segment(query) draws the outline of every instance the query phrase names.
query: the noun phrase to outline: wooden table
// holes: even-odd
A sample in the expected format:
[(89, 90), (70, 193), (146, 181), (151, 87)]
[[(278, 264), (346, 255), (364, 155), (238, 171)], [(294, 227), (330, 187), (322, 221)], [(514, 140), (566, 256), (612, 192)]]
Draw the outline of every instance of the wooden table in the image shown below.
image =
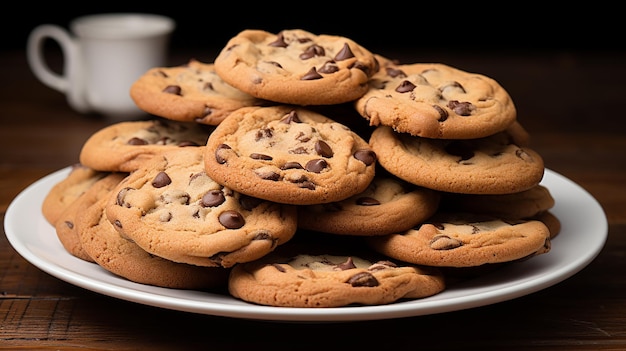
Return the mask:
[[(332, 349), (336, 346), (360, 349), (383, 345), (386, 349), (404, 348), (429, 350), (474, 347), (504, 350), (529, 348), (575, 350), (626, 350), (626, 107), (626, 52), (425, 52), (391, 51), (381, 53), (408, 62), (442, 62), (469, 71), (482, 73), (496, 79), (509, 91), (517, 106), (519, 119), (532, 136), (532, 147), (544, 157), (546, 166), (576, 182), (594, 196), (603, 206), (609, 225), (609, 235), (605, 247), (591, 264), (565, 281), (529, 295), (490, 305), (451, 312), (396, 319), (333, 323), (287, 323), (230, 318), (163, 309), (113, 298), (72, 285), (45, 273), (21, 257), (10, 245), (3, 230), (0, 240), (0, 349), (40, 350), (132, 350), (279, 348)], [(3, 220), (8, 206), (15, 196), (39, 178), (76, 162), (81, 146), (90, 135), (111, 122), (96, 116), (79, 115), (69, 108), (63, 95), (44, 86), (30, 74), (23, 51), (9, 51), (0, 53), (0, 117), (0, 214)], [(213, 53), (199, 50), (172, 56), (172, 64), (181, 63), (191, 57), (206, 61), (214, 59)]]

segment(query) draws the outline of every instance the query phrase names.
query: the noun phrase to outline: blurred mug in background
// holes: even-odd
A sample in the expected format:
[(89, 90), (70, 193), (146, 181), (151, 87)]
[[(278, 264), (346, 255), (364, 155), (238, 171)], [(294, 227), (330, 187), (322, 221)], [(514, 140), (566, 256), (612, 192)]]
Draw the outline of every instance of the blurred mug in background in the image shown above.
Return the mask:
[[(130, 87), (139, 77), (151, 68), (166, 65), (170, 37), (175, 27), (175, 21), (171, 18), (159, 15), (135, 13), (111, 13), (82, 16), (70, 22), (69, 31), (56, 25), (46, 24), (38, 26), (30, 33), (27, 44), (27, 58), (31, 69), (37, 78), (50, 87), (66, 94), (69, 105), (79, 113), (94, 113), (115, 119), (131, 119), (146, 114), (137, 107), (129, 95)], [(45, 40), (55, 40), (60, 46), (63, 56), (63, 72), (60, 74), (50, 69), (46, 62)]]

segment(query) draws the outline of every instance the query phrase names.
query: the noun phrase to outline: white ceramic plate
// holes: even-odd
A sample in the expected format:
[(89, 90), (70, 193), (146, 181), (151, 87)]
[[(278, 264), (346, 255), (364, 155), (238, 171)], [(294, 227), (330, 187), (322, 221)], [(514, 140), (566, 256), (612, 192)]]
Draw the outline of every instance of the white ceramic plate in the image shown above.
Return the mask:
[(66, 177), (69, 172), (69, 167), (47, 176), (32, 184), (14, 199), (7, 210), (5, 220), (5, 229), (8, 240), (18, 253), (38, 268), (71, 284), (106, 295), (138, 303), (176, 310), (211, 315), (250, 319), (286, 321), (351, 321), (385, 319), (424, 315), (459, 310), (496, 303), (526, 295), (554, 285), (570, 277), (588, 265), (602, 250), (608, 234), (608, 224), (602, 207), (588, 192), (570, 180), (550, 170), (546, 170), (542, 184), (549, 189), (556, 202), (555, 207), (551, 210), (562, 222), (561, 233), (553, 240), (551, 252), (511, 265), (480, 277), (457, 284), (432, 297), (380, 306), (363, 306), (319, 309), (315, 308), (285, 308), (254, 305), (237, 300), (229, 296), (196, 291), (163, 288), (134, 283), (114, 275), (94, 263), (89, 263), (68, 254), (59, 241), (53, 227), (46, 221), (41, 212), (41, 206), (44, 198), (52, 186)]

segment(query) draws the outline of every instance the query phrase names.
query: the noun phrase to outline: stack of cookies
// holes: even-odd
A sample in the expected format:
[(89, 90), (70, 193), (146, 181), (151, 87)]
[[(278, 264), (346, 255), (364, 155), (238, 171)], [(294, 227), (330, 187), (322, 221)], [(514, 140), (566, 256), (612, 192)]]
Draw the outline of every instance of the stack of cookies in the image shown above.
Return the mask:
[(91, 135), (80, 152), (80, 163), (47, 194), (42, 210), (68, 252), (134, 282), (166, 287), (217, 291), (256, 304), (292, 307), (335, 307), (353, 305), (376, 305), (428, 297), (444, 291), (454, 280), (454, 271), (510, 264), (549, 252), (551, 240), (559, 231), (559, 220), (548, 211), (555, 204), (548, 189), (540, 185), (545, 170), (541, 156), (529, 147), (529, 136), (519, 122), (511, 97), (495, 80), (442, 64), (422, 63), (400, 64), (371, 52), (348, 38), (293, 29), (274, 34), (260, 30), (244, 30), (231, 39), (211, 64), (193, 60), (181, 67), (154, 67), (137, 80), (129, 92), (137, 105), (151, 115), (149, 120), (118, 122)]

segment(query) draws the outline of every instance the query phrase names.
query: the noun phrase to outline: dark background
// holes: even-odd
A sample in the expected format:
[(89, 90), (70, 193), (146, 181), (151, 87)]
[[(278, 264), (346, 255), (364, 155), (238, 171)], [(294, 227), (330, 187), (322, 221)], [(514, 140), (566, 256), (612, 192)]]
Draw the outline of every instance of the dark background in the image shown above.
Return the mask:
[(80, 6), (70, 6), (54, 0), (43, 4), (15, 3), (18, 9), (11, 11), (5, 10), (1, 29), (5, 36), (1, 49), (24, 49), (29, 31), (39, 24), (52, 23), (67, 27), (72, 18), (83, 15), (106, 12), (143, 12), (168, 15), (178, 22), (170, 44), (173, 49), (192, 49), (208, 56), (224, 45), (228, 39), (244, 29), (262, 29), (272, 32), (290, 28), (301, 28), (317, 34), (333, 34), (349, 37), (374, 52), (384, 54), (397, 48), (414, 50), (418, 56), (421, 51), (454, 51), (460, 55), (485, 51), (568, 51), (625, 50), (623, 19), (618, 9), (595, 2), (593, 7), (585, 6), (550, 7), (549, 10), (538, 4), (524, 3), (524, 7), (512, 2), (495, 5), (471, 3), (465, 7), (451, 6), (437, 2), (429, 4), (415, 3), (383, 2), (371, 4), (353, 1), (343, 4), (332, 2), (259, 2), (251, 4), (237, 1), (218, 2), (161, 2), (157, 5), (132, 5), (131, 1), (123, 4), (90, 2)]

